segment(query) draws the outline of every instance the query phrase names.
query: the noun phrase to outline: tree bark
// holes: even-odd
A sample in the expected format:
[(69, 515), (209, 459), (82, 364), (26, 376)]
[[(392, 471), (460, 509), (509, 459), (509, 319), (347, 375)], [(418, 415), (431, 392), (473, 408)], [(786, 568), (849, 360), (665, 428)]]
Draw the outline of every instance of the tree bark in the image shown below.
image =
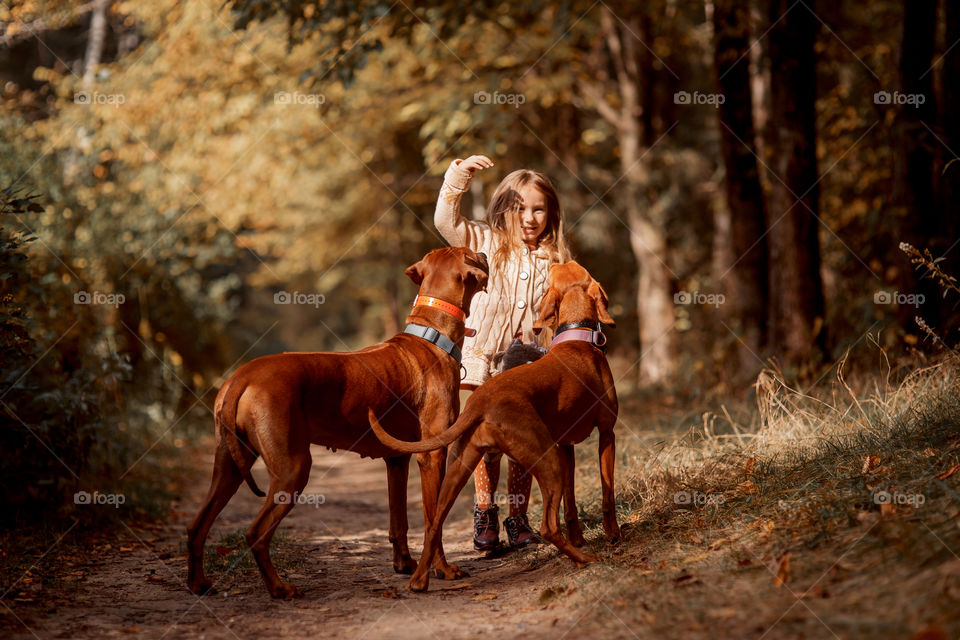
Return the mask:
[[(905, 0), (900, 63), (900, 78), (902, 95), (909, 98), (924, 96), (922, 104), (892, 104), (887, 107), (897, 109), (896, 129), (899, 149), (895, 171), (895, 201), (902, 217), (901, 239), (921, 248), (929, 248), (936, 256), (947, 249), (939, 235), (938, 213), (935, 198), (935, 157), (937, 143), (930, 131), (936, 124), (936, 100), (933, 91), (933, 73), (930, 68), (933, 63), (937, 8), (936, 3)], [(901, 255), (899, 287), (903, 293), (919, 293), (925, 297), (920, 313), (933, 323), (938, 321), (939, 296), (935, 282), (922, 278), (922, 273), (915, 270), (907, 257)], [(907, 329), (913, 326), (913, 317), (919, 312), (914, 306), (901, 305), (897, 312), (899, 324)]]
[(770, 259), (770, 345), (781, 355), (786, 366), (795, 369), (816, 361), (827, 349), (823, 322), (824, 310), (817, 217), (819, 198), (816, 151), (815, 112), (816, 83), (814, 46), (818, 23), (812, 12), (802, 5), (795, 6), (787, 0), (770, 0), (770, 20), (773, 25), (768, 34), (772, 75), (770, 88), (771, 110), (768, 128), (774, 176), (771, 176), (769, 237)]
[[(960, 46), (951, 46), (960, 40), (960, 7), (956, 1), (946, 0), (943, 4), (945, 28), (945, 45), (948, 49), (943, 55), (940, 77), (941, 97), (940, 127), (945, 145), (938, 145), (943, 160), (939, 184), (938, 206), (939, 210), (939, 236), (946, 241), (943, 251), (947, 252), (942, 266), (947, 273), (960, 275), (960, 244), (953, 246), (960, 236), (960, 158), (960, 103)], [(940, 299), (940, 327), (945, 336), (960, 325), (960, 307)], [(954, 158), (958, 160), (947, 167)]]
[[(84, 66), (81, 85), (83, 91), (90, 92), (94, 85), (95, 79), (95, 70), (102, 58), (107, 26), (107, 13), (112, 0), (94, 0), (93, 5), (91, 19), (84, 59)], [(80, 150), (75, 143), (66, 154), (63, 169), (63, 180), (66, 185), (72, 184), (76, 177), (79, 168)], [(78, 135), (83, 134), (85, 130), (81, 127), (78, 131)]]
[[(945, 164), (960, 156), (960, 88), (960, 46), (951, 46), (960, 40), (960, 5), (952, 0), (945, 0), (944, 5), (946, 38), (945, 43), (949, 49), (943, 56), (943, 64), (941, 74), (942, 98), (942, 113), (940, 114), (945, 141), (948, 148), (943, 150), (945, 154)], [(942, 231), (951, 243), (960, 235), (960, 168), (960, 160), (949, 167), (941, 180)], [(953, 256), (953, 264), (957, 264), (960, 260)]]
[(715, 65), (718, 91), (726, 99), (719, 107), (721, 146), (726, 176), (727, 215), (729, 219), (729, 234), (726, 240), (733, 262), (725, 266), (728, 302), (725, 308), (731, 328), (739, 335), (738, 360), (742, 372), (751, 372), (757, 368), (767, 338), (768, 286), (768, 251), (765, 234), (766, 225), (763, 193), (756, 158), (749, 53), (750, 18), (748, 5), (731, 0), (715, 0), (713, 8)]
[(82, 83), (85, 90), (89, 90), (93, 83), (95, 71), (102, 58), (104, 44), (106, 36), (107, 22), (106, 16), (111, 0), (95, 0), (92, 14), (87, 46), (85, 53), (84, 68)]
[(616, 130), (620, 155), (620, 164), (631, 245), (638, 268), (637, 305), (640, 357), (638, 378), (640, 382), (657, 384), (669, 381), (675, 374), (674, 344), (675, 339), (671, 273), (665, 262), (668, 255), (664, 215), (657, 214), (665, 208), (653, 206), (644, 208), (639, 203), (648, 200), (648, 175), (642, 156), (648, 146), (642, 143), (649, 137), (644, 135), (641, 75), (653, 72), (639, 66), (640, 56), (633, 36), (641, 27), (636, 13), (626, 18), (628, 25), (622, 26), (608, 7), (601, 9), (601, 33), (609, 61), (614, 73), (613, 87), (619, 96), (619, 107), (615, 108), (604, 98), (605, 88), (602, 84), (585, 83), (582, 88), (597, 110)]

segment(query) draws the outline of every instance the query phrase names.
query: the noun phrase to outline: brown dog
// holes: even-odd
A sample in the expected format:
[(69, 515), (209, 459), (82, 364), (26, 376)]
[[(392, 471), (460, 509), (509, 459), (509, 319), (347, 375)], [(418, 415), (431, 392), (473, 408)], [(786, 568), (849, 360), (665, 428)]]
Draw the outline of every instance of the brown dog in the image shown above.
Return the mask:
[[(615, 325), (608, 312), (606, 293), (582, 266), (573, 261), (550, 267), (550, 286), (542, 303), (540, 316), (534, 328), (556, 328), (556, 335), (548, 353), (537, 361), (508, 370), (490, 379), (471, 396), (456, 423), (441, 435), (415, 443), (403, 443), (385, 432), (373, 410), (369, 415), (371, 426), (379, 439), (395, 450), (413, 453), (430, 450), (450, 444), (448, 467), (440, 492), (437, 514), (426, 528), (423, 554), (408, 586), (412, 591), (425, 591), (429, 584), (428, 570), (434, 554), (440, 551), (442, 525), (454, 501), (485, 452), (492, 449), (500, 450), (534, 473), (543, 497), (542, 537), (578, 563), (598, 559), (575, 548), (584, 543), (574, 496), (574, 445), (583, 441), (597, 427), (599, 435), (603, 522), (606, 535), (613, 542), (619, 538), (613, 487), (615, 448), (614, 428), (619, 410), (613, 377), (601, 347), (605, 344), (598, 322)], [(561, 535), (558, 513), (562, 496), (569, 543)]]
[[(405, 272), (421, 288), (403, 333), (381, 343), (353, 353), (288, 353), (258, 358), (239, 368), (220, 390), (215, 405), (217, 446), (211, 487), (205, 503), (188, 530), (189, 588), (200, 595), (213, 588), (203, 571), (203, 546), (214, 520), (244, 480), (257, 495), (263, 496), (249, 472), (257, 456), (263, 456), (271, 480), (265, 504), (245, 536), (271, 595), (276, 598), (302, 596), (296, 586), (281, 581), (269, 557), (270, 541), (281, 519), (289, 512), (307, 482), (311, 467), (310, 443), (349, 450), (366, 457), (386, 459), (390, 517), (389, 536), (393, 546), (393, 565), (396, 572), (409, 573), (417, 566), (408, 551), (406, 497), (410, 454), (386, 447), (369, 431), (368, 409), (394, 434), (411, 439), (437, 436), (455, 420), (459, 410), (460, 348), (465, 331), (464, 319), (474, 293), (484, 289), (489, 274), (486, 257), (463, 247), (434, 250)], [(446, 460), (443, 451), (419, 454), (425, 522), (433, 520)], [(453, 579), (467, 575), (455, 566), (448, 564), (441, 549), (433, 566), (442, 577)]]

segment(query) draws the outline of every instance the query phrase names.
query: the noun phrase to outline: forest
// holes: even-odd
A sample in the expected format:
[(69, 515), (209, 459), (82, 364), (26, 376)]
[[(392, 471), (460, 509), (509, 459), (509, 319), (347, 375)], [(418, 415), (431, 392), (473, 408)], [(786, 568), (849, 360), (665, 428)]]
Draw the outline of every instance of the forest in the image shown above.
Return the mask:
[[(600, 633), (615, 637), (955, 637), (960, 631), (960, 307), (960, 4), (949, 0), (714, 0), (455, 2), (300, 0), (4, 0), (0, 5), (0, 498), (0, 628), (7, 637), (98, 637), (119, 632), (154, 637), (351, 635), (377, 637)], [(357, 351), (403, 331), (418, 288), (403, 272), (433, 249), (448, 246), (433, 217), (450, 162), (476, 155), (489, 156), (495, 166), (476, 173), (460, 204), (465, 218), (482, 222), (499, 181), (515, 169), (539, 170), (556, 185), (569, 252), (604, 287), (615, 324), (605, 349), (619, 400), (615, 485), (622, 540), (612, 547), (603, 535), (595, 434), (577, 448), (576, 489), (588, 547), (602, 559), (581, 568), (546, 545), (490, 559), (469, 547), (471, 481), (444, 529), (449, 555), (472, 574), (463, 583), (435, 580), (429, 593), (412, 595), (391, 568), (383, 463), (315, 445), (310, 485), (324, 502), (294, 509), (272, 542), (277, 568), (306, 586), (303, 600), (273, 603), (263, 589), (242, 534), (261, 504), (244, 486), (211, 535), (206, 563), (224, 597), (195, 597), (186, 588), (187, 527), (209, 487), (214, 448), (214, 403), (220, 389), (241, 364), (272, 353)], [(417, 466), (411, 465), (411, 537), (415, 557), (424, 527)], [(269, 472), (261, 460), (253, 468), (263, 487)], [(535, 496), (530, 515), (538, 525), (543, 507)]]

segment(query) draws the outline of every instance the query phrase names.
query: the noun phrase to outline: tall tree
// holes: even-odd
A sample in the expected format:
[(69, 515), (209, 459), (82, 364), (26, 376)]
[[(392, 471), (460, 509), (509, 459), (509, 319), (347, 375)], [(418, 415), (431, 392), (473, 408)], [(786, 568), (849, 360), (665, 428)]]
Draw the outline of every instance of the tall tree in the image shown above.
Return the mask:
[(768, 231), (770, 254), (770, 343), (788, 366), (796, 367), (813, 360), (825, 350), (824, 309), (818, 230), (819, 187), (816, 152), (815, 112), (816, 82), (814, 46), (818, 23), (812, 11), (802, 4), (794, 4), (785, 0), (770, 0), (769, 54), (772, 73), (770, 92), (771, 110), (767, 130), (770, 144), (773, 175), (770, 180), (770, 217)]
[[(954, 0), (945, 0), (943, 4), (945, 28), (945, 45), (947, 49), (944, 54), (940, 80), (941, 92), (940, 112), (941, 128), (945, 145), (939, 147), (945, 161), (943, 173), (939, 181), (940, 235), (947, 240), (945, 271), (954, 274), (960, 273), (960, 246), (952, 246), (960, 236), (960, 120), (957, 116), (960, 111), (960, 47), (952, 46), (960, 40), (960, 7)], [(955, 328), (960, 324), (960, 311), (955, 306), (944, 303), (941, 312), (941, 325), (944, 330)]]
[(768, 252), (765, 233), (766, 226), (763, 194), (756, 157), (750, 70), (749, 63), (750, 5), (730, 0), (715, 0), (713, 10), (715, 66), (718, 92), (726, 98), (717, 110), (720, 121), (721, 146), (726, 176), (726, 196), (728, 205), (729, 233), (725, 239), (732, 264), (722, 266), (723, 272), (728, 272), (727, 289), (730, 301), (726, 308), (729, 320), (741, 341), (738, 350), (740, 371), (753, 371), (757, 365), (757, 356), (765, 346), (768, 303)]
[[(901, 230), (903, 239), (916, 246), (927, 247), (939, 234), (938, 213), (935, 201), (935, 178), (936, 142), (932, 133), (937, 113), (931, 68), (934, 56), (937, 3), (905, 1), (899, 70), (903, 103), (892, 107), (897, 108), (896, 141), (900, 149), (895, 170), (895, 201), (903, 218)], [(934, 282), (919, 277), (904, 258), (902, 262), (900, 286), (907, 291), (917, 291), (925, 296), (924, 313), (931, 320), (936, 318), (939, 299)], [(910, 326), (917, 309), (904, 305), (899, 308), (899, 320), (904, 327)], [(947, 246), (933, 246), (932, 249), (938, 256)]]
[[(650, 106), (650, 97), (642, 94), (643, 87), (652, 92), (652, 85), (643, 81), (644, 74), (650, 73), (650, 68), (641, 68), (639, 62), (650, 58), (638, 56), (636, 34), (641, 28), (641, 9), (635, 9), (624, 23), (606, 4), (601, 10), (600, 33), (604, 47), (595, 51), (590, 62), (598, 72), (595, 77), (604, 78), (604, 68), (613, 68), (610, 83), (584, 81), (580, 88), (598, 112), (615, 129), (619, 150), (620, 169), (624, 180), (623, 201), (631, 233), (630, 240), (638, 270), (637, 305), (641, 357), (638, 375), (643, 382), (665, 382), (675, 374), (674, 350), (675, 338), (671, 272), (667, 265), (666, 206), (641, 206), (647, 195), (649, 170), (643, 160), (651, 137), (649, 127), (650, 115), (644, 115), (644, 105)], [(607, 95), (615, 95), (618, 99), (615, 107), (608, 99)]]
[[(943, 4), (945, 16), (945, 43), (948, 48), (943, 55), (943, 63), (941, 75), (942, 97), (941, 119), (946, 145), (946, 163), (960, 157), (960, 120), (957, 116), (960, 111), (960, 47), (953, 45), (960, 41), (960, 4), (951, 0), (945, 0)], [(960, 219), (960, 161), (949, 167), (942, 181), (942, 218), (946, 237), (953, 241), (960, 231), (957, 224)]]

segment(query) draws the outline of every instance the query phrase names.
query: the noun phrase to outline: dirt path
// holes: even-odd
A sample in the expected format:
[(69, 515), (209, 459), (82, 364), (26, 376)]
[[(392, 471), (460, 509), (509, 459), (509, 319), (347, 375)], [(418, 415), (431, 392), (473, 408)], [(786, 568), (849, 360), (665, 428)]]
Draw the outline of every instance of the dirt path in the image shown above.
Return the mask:
[[(382, 460), (363, 460), (351, 453), (334, 453), (314, 446), (314, 467), (305, 494), (322, 495), (325, 503), (316, 507), (302, 503), (283, 522), (274, 555), (279, 571), (306, 592), (304, 598), (288, 602), (272, 600), (248, 557), (230, 571), (222, 567), (210, 573), (219, 594), (201, 599), (186, 590), (185, 523), (194, 515), (206, 490), (206, 480), (192, 491), (167, 525), (151, 530), (125, 530), (116, 542), (92, 553), (91, 561), (80, 580), (46, 591), (41, 604), (13, 609), (24, 624), (5, 625), (13, 638), (140, 637), (161, 638), (300, 638), (304, 637), (401, 638), (440, 638), (511, 637), (519, 635), (560, 638), (576, 624), (576, 614), (538, 602), (544, 589), (575, 568), (567, 559), (557, 559), (553, 549), (536, 552), (543, 561), (516, 563), (511, 557), (485, 558), (472, 549), (470, 530), (473, 492), (464, 490), (445, 527), (445, 544), (449, 559), (471, 573), (468, 579), (450, 582), (433, 579), (428, 594), (413, 594), (405, 590), (406, 578), (392, 572), (390, 545), (387, 538), (386, 474)], [(215, 525), (207, 544), (229, 560), (242, 554), (227, 555), (228, 536), (246, 529), (262, 503), (243, 485)], [(416, 558), (422, 543), (422, 515), (416, 462), (411, 467), (409, 491), (410, 543)], [(260, 462), (253, 471), (261, 487), (268, 485)]]

